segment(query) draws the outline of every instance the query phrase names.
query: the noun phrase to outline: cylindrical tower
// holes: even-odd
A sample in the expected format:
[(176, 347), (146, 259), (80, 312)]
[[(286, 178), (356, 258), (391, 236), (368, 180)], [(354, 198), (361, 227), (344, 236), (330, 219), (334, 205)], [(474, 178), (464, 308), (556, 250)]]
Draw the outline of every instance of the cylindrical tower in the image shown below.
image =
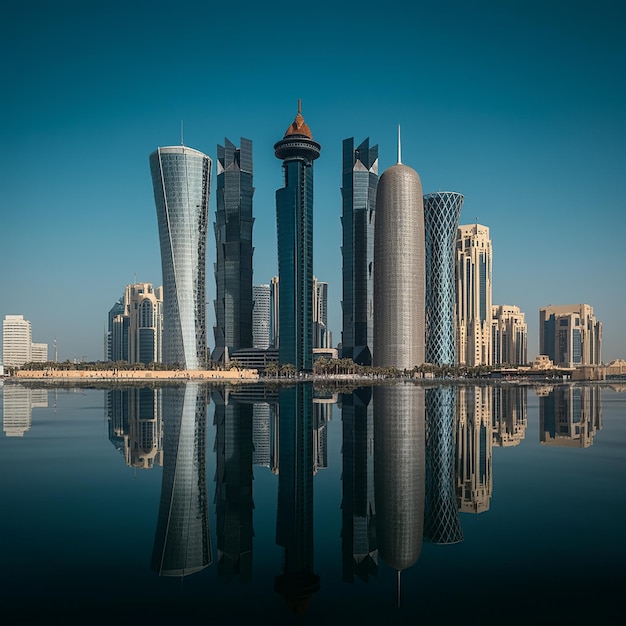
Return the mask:
[(184, 369), (195, 370), (206, 368), (207, 339), (206, 334), (206, 242), (211, 169), (212, 161), (207, 155), (186, 146), (160, 147), (149, 157), (157, 213), (162, 263), (163, 297), (163, 362), (170, 365), (177, 364)]
[(455, 242), (464, 195), (454, 192), (437, 192), (424, 196), (426, 279), (426, 300), (425, 319), (426, 341), (426, 362), (438, 365), (455, 365), (456, 358), (454, 314), (455, 306)]
[(275, 156), (283, 161), (285, 187), (276, 191), (279, 286), (279, 326), (280, 330), (279, 359), (281, 364), (291, 363), (298, 370), (313, 370), (313, 316), (312, 299), (313, 277), (313, 161), (319, 157), (321, 146), (312, 139), (311, 131), (301, 115), (301, 101), (299, 100), (297, 117), (288, 128), (283, 139), (275, 144)]
[(425, 349), (424, 317), (425, 313), (425, 258), (423, 197), (420, 177), (415, 170), (401, 163), (399, 150), (398, 163), (384, 171), (378, 183), (376, 202), (376, 218), (374, 247), (374, 365), (408, 370), (424, 363)]

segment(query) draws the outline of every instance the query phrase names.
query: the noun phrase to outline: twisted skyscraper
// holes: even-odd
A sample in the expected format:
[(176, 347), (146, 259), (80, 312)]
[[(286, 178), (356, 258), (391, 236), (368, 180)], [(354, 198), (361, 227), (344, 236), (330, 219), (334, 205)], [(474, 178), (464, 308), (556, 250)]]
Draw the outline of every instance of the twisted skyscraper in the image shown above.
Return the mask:
[(211, 160), (206, 154), (182, 145), (159, 148), (149, 156), (158, 222), (162, 264), (163, 294), (163, 362), (170, 365), (177, 364), (184, 369), (197, 370), (206, 367), (207, 338), (206, 333), (206, 241), (211, 170)]
[(424, 363), (425, 349), (424, 317), (425, 313), (425, 267), (424, 212), (421, 180), (416, 171), (401, 163), (400, 137), (398, 137), (398, 163), (384, 171), (378, 183), (376, 202), (376, 219), (374, 248), (374, 365), (408, 370)]

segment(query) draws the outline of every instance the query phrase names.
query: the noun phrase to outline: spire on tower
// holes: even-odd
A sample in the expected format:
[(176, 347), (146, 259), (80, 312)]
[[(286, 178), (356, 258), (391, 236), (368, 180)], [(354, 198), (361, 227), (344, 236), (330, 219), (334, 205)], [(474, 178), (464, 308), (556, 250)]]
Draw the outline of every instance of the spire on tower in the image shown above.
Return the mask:
[(397, 160), (397, 164), (401, 164), (402, 163), (401, 158), (401, 138), (400, 125), (398, 125), (398, 138), (397, 149), (398, 155)]

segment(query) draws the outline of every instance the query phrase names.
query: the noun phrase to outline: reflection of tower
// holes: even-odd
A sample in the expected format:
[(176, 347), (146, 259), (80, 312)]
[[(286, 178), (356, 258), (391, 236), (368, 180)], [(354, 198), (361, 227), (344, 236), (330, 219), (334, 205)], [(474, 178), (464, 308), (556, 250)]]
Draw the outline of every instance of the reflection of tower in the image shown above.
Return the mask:
[(239, 349), (253, 347), (252, 323), (253, 307), (252, 267), (253, 263), (252, 233), (254, 220), (252, 207), (254, 190), (253, 177), (252, 142), (241, 137), (239, 149), (226, 138), (224, 146), (218, 145), (216, 202), (217, 206), (215, 226), (216, 252), (215, 275), (216, 287), (215, 310), (216, 324), (214, 329), (215, 343), (212, 359), (221, 362), (228, 361), (231, 353)]
[(204, 369), (206, 362), (207, 339), (206, 334), (206, 240), (211, 170), (211, 160), (207, 155), (185, 146), (160, 147), (149, 157), (158, 221), (161, 253), (163, 288), (163, 339), (162, 358), (164, 363), (192, 370)]
[(415, 170), (401, 163), (400, 146), (398, 144), (398, 162), (383, 172), (378, 183), (376, 201), (376, 216), (374, 254), (374, 365), (409, 369), (424, 363), (425, 351), (425, 262), (423, 197), (420, 177)]
[(370, 574), (376, 574), (378, 557), (376, 537), (376, 511), (374, 491), (374, 431), (372, 393), (372, 387), (363, 387), (342, 396), (342, 484), (343, 488), (342, 509), (342, 528), (343, 578), (344, 582), (353, 582), (355, 575), (367, 582)]
[(252, 561), (253, 514), (252, 482), (253, 478), (252, 465), (253, 446), (252, 435), (253, 405), (249, 403), (239, 403), (229, 396), (229, 390), (217, 387), (212, 394), (215, 407), (216, 443), (216, 499), (218, 566), (218, 575), (229, 579), (238, 574), (242, 582), (251, 581)]
[(455, 493), (454, 416), (456, 390), (452, 387), (437, 387), (426, 390), (426, 492), (424, 536), (427, 541), (437, 544), (449, 544), (459, 542), (463, 539)]
[(491, 396), (489, 387), (459, 387), (457, 398), (457, 408), (456, 439), (455, 444), (456, 454), (457, 502), (461, 512), (481, 513), (489, 509), (492, 492), (492, 427)]
[(313, 453), (312, 430), (312, 383), (304, 383), (295, 387), (281, 388), (279, 395), (279, 418), (280, 440), (277, 528), (276, 532), (277, 544), (284, 547), (285, 553), (283, 574), (275, 578), (275, 590), (284, 596), (290, 608), (299, 616), (303, 615), (313, 596), (320, 586), (320, 578), (314, 573), (313, 526)]
[(540, 397), (540, 440), (542, 445), (576, 447), (584, 448), (592, 446), (596, 431), (601, 430), (601, 399), (600, 388), (596, 386), (579, 386), (565, 385), (556, 387), (544, 396)]
[(504, 447), (517, 446), (524, 437), (527, 424), (527, 387), (518, 385), (505, 387), (496, 386), (492, 388), (493, 406), (493, 444), (499, 446)]
[(400, 572), (416, 563), (421, 552), (423, 534), (425, 487), (425, 457), (424, 388), (409, 384), (395, 387), (376, 386), (373, 391), (374, 405), (374, 453), (376, 520), (376, 533), (380, 557), (387, 565)]
[(313, 161), (319, 157), (321, 146), (312, 139), (311, 131), (301, 115), (301, 102), (298, 100), (298, 112), (294, 121), (288, 128), (283, 139), (275, 144), (275, 156), (283, 161), (284, 187), (276, 191), (279, 285), (279, 322), (280, 334), (279, 359), (281, 364), (291, 363), (298, 370), (312, 370), (313, 328), (312, 299), (313, 277)]
[(370, 148), (368, 137), (355, 150), (353, 138), (343, 140), (342, 195), (342, 274), (343, 291), (342, 308), (343, 327), (342, 334), (342, 358), (351, 358), (355, 363), (371, 365), (373, 345), (373, 268), (376, 191), (378, 183), (378, 145)]
[(162, 576), (186, 576), (207, 567), (212, 561), (209, 525), (206, 480), (206, 400), (198, 383), (189, 383), (183, 386), (163, 388), (164, 462), (159, 515), (153, 548), (151, 568)]
[(438, 365), (455, 365), (456, 359), (454, 316), (455, 306), (455, 276), (454, 263), (456, 234), (464, 196), (455, 192), (438, 192), (424, 196), (425, 243), (426, 261), (426, 361)]
[(48, 392), (44, 390), (26, 388), (18, 385), (6, 385), (3, 389), (2, 399), (3, 409), (3, 427), (6, 437), (22, 437), (31, 427), (33, 408), (48, 408)]
[(330, 420), (332, 403), (320, 398), (316, 398), (313, 402), (313, 470), (315, 475), (319, 469), (323, 469), (328, 467), (327, 433), (328, 424)]

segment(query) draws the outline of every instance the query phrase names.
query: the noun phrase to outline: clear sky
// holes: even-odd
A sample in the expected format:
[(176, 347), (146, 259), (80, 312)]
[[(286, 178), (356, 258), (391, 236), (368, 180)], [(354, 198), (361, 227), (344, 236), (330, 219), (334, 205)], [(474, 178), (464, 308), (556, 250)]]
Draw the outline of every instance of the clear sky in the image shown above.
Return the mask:
[[(488, 225), (493, 243), (493, 303), (517, 305), (527, 314), (530, 360), (537, 354), (539, 307), (550, 304), (589, 303), (604, 326), (603, 359), (626, 358), (626, 258), (622, 245), (626, 228), (624, 182), (626, 167), (626, 44), (623, 2), (565, 0), (387, 1), (233, 2), (137, 0), (12, 2), (5, 3), (0, 24), (0, 140), (0, 316), (22, 314), (33, 323), (33, 341), (58, 344), (58, 359), (102, 359), (107, 313), (126, 285), (136, 280), (161, 284), (160, 252), (148, 156), (157, 146), (180, 145), (182, 119), (185, 144), (209, 154), (215, 163), (216, 145), (227, 137), (237, 145), (242, 136), (254, 141), (254, 284), (266, 282), (277, 273), (275, 191), (282, 186), (282, 169), (272, 150), (295, 116), (300, 97), (303, 115), (323, 151), (315, 164), (314, 273), (329, 284), (329, 322), (335, 345), (341, 335), (341, 143), (347, 136), (379, 145), (380, 173), (396, 161), (397, 124), (402, 126), (402, 161), (419, 171), (424, 193), (456, 190), (466, 196), (460, 222)], [(214, 234), (209, 230), (207, 281), (210, 326), (214, 321)], [(210, 204), (212, 224), (215, 216), (214, 177)]]

